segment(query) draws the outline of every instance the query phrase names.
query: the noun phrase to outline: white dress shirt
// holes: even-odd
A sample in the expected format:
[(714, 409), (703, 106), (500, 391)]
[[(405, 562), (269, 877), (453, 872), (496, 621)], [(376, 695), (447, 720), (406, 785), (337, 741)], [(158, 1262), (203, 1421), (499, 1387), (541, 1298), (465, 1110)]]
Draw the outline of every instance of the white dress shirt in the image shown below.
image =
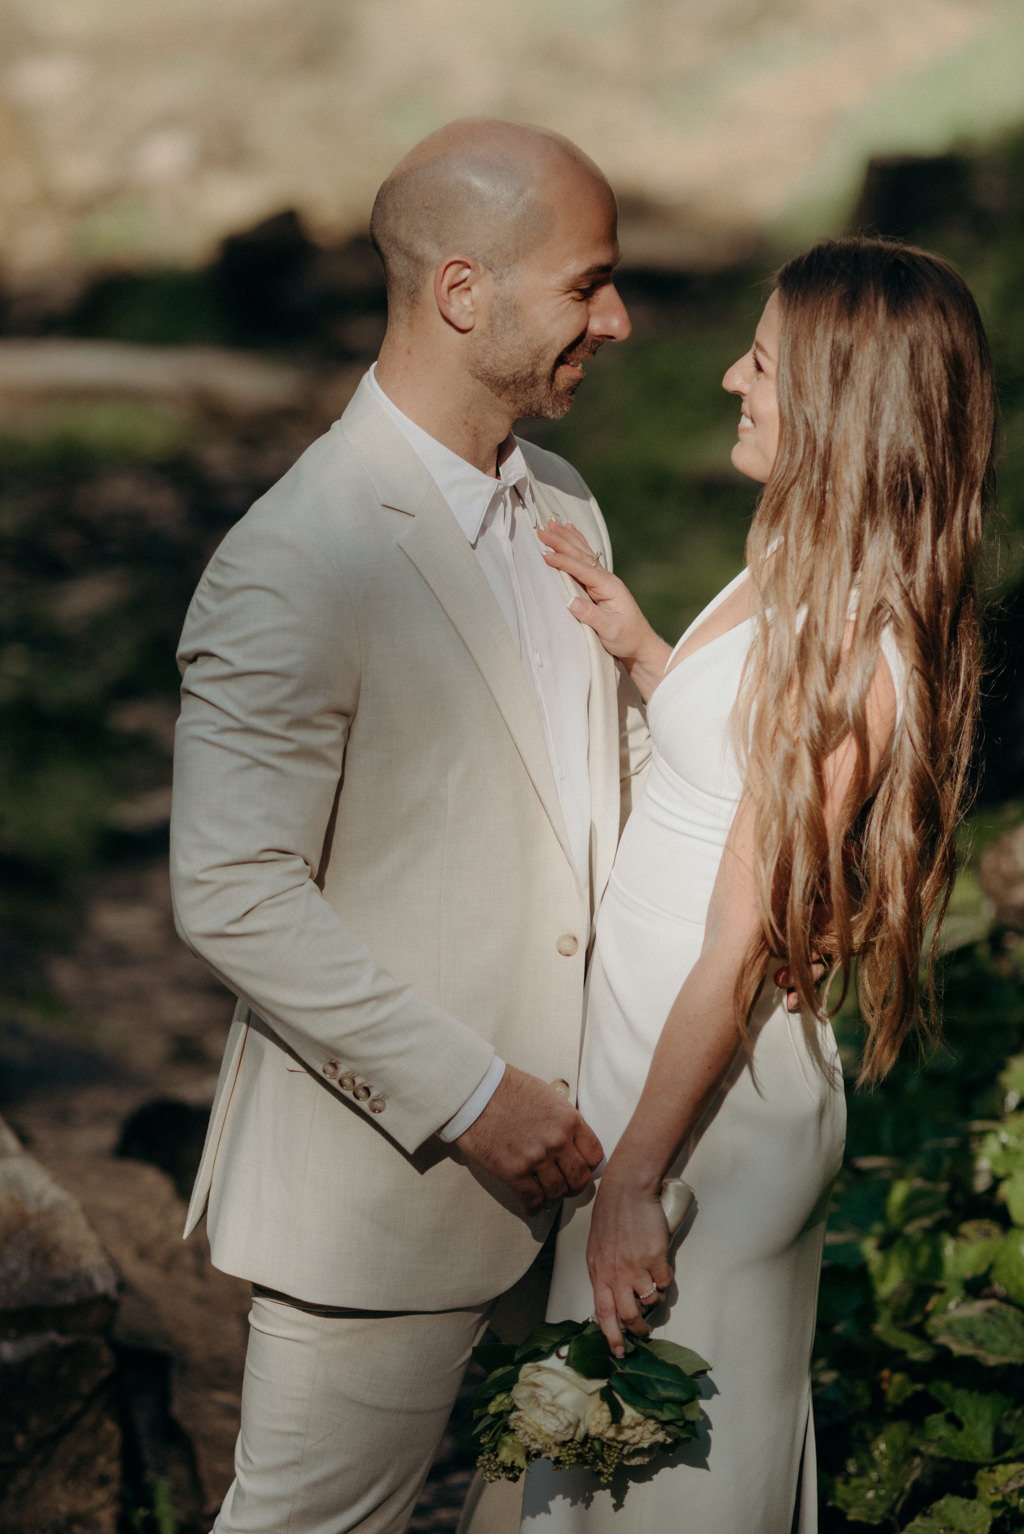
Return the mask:
[[(394, 404), (377, 383), (374, 365), (369, 374), (370, 388), (430, 473), (472, 547), (512, 635), (533, 688), (574, 861), (585, 888), (588, 884), (591, 811), (588, 759), (588, 710), (590, 670), (586, 641), (578, 623), (568, 612), (568, 594), (561, 575), (546, 564), (536, 532), (538, 517), (527, 466), (512, 434), (500, 451), (497, 477), (486, 474), (426, 433)], [(459, 1113), (439, 1132), (449, 1142), (467, 1130), (486, 1106), (505, 1069), (496, 1056), (491, 1069)]]

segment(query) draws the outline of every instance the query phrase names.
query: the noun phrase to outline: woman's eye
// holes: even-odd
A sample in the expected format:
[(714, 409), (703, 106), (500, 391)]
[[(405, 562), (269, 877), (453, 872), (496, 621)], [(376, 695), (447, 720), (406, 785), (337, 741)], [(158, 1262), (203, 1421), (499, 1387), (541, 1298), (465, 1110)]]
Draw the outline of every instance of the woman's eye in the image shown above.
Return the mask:
[(756, 350), (751, 352), (754, 370), (758, 373), (763, 373), (763, 368), (758, 357)]

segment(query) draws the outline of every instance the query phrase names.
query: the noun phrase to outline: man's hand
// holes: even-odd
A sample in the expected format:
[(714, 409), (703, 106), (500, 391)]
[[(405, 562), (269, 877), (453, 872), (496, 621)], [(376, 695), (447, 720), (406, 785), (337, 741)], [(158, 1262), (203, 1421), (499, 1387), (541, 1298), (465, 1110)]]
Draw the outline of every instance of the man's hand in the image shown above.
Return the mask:
[(465, 1156), (508, 1185), (519, 1196), (525, 1214), (533, 1214), (570, 1193), (577, 1193), (587, 1186), (604, 1155), (599, 1141), (576, 1109), (552, 1087), (537, 1078), (507, 1064), (503, 1078), (483, 1113), (455, 1142)]

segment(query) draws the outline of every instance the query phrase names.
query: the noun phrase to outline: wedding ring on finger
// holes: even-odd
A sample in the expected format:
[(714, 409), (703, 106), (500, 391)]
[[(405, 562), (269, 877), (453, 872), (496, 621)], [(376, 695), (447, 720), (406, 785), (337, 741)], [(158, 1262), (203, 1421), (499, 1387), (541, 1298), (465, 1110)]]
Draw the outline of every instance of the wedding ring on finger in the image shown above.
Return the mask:
[(602, 564), (603, 558), (603, 551), (595, 551), (590, 562), (592, 568)]
[(638, 1293), (637, 1298), (640, 1303), (643, 1304), (651, 1300), (653, 1296), (657, 1295), (659, 1291), (657, 1285), (653, 1285), (650, 1289), (643, 1293)]

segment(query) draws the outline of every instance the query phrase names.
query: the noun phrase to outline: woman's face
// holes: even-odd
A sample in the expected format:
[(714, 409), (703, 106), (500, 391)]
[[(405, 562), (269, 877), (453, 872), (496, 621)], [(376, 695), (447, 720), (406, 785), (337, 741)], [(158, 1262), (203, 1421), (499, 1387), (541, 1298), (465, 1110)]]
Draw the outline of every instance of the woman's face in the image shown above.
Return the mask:
[(728, 369), (723, 378), (723, 389), (740, 397), (742, 407), (738, 427), (738, 439), (731, 452), (732, 463), (742, 473), (762, 483), (768, 481), (775, 459), (778, 445), (779, 419), (776, 387), (780, 332), (779, 305), (777, 295), (773, 293), (766, 305), (756, 330), (753, 346)]

